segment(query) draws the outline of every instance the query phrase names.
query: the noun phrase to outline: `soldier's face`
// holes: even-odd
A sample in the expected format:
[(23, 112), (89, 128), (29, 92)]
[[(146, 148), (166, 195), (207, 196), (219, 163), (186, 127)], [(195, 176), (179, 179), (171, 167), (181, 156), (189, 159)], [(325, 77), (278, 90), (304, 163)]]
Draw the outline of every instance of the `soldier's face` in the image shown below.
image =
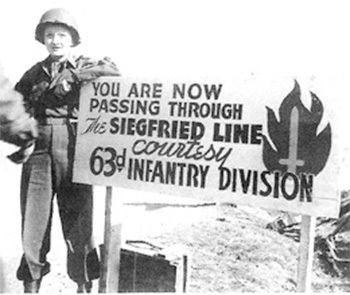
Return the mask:
[(47, 49), (51, 56), (56, 59), (64, 59), (68, 57), (70, 53), (73, 43), (71, 34), (69, 30), (63, 26), (59, 25), (50, 25), (45, 28), (44, 34), (44, 42)]

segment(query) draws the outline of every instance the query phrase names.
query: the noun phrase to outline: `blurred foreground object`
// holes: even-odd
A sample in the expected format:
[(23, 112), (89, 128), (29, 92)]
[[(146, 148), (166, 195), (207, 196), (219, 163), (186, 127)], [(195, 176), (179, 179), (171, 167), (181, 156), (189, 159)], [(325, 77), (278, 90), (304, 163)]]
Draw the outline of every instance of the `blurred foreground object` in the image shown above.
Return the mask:
[(0, 140), (22, 147), (28, 146), (37, 136), (37, 128), (35, 120), (26, 112), (23, 104), (22, 95), (15, 90), (10, 82), (4, 75), (2, 68), (0, 67)]

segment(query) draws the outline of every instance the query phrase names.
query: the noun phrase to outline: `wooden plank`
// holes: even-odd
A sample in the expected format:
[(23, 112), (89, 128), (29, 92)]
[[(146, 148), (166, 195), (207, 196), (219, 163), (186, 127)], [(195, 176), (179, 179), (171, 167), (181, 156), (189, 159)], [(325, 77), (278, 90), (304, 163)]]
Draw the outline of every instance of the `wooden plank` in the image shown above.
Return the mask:
[(314, 249), (315, 231), (316, 222), (316, 218), (314, 217), (303, 215), (301, 222), (301, 233), (299, 251), (298, 275), (297, 282), (297, 292), (311, 292), (311, 284), (312, 270)]
[(119, 276), (120, 264), (121, 242), (121, 235), (122, 223), (117, 224), (112, 226), (110, 239), (109, 254), (109, 258), (107, 262), (108, 275), (107, 278), (107, 293), (117, 293), (119, 290)]
[[(335, 132), (335, 127), (330, 134), (329, 124), (333, 126), (333, 122), (324, 122), (318, 133), (324, 135), (324, 148), (314, 148), (307, 144), (302, 149), (312, 149), (309, 154), (302, 154), (299, 149), (301, 139), (307, 136), (309, 141), (323, 139), (319, 135), (301, 134), (306, 132), (302, 124), (306, 114), (303, 110), (313, 101), (313, 97), (306, 98), (305, 105), (301, 96), (303, 91), (295, 79), (263, 76), (252, 79), (245, 77), (235, 77), (230, 83), (206, 80), (176, 81), (157, 79), (143, 79), (128, 77), (104, 77), (82, 86), (80, 101), (77, 148), (80, 152), (76, 154), (74, 181), (81, 183), (90, 183), (169, 195), (185, 196), (211, 202), (230, 202), (240, 205), (286, 211), (301, 215), (332, 217), (338, 217), (340, 199), (336, 180), (339, 174), (340, 154), (336, 152), (340, 146), (338, 140), (341, 136)], [(144, 113), (133, 114), (133, 121), (125, 121), (124, 131), (118, 130), (114, 112), (103, 110), (103, 103), (116, 97), (109, 95), (95, 95), (97, 85), (104, 85), (109, 89), (120, 87), (120, 97), (128, 97), (132, 89), (140, 89), (145, 85), (154, 86), (158, 84), (162, 91), (156, 92), (156, 97), (149, 97), (148, 103), (157, 103), (157, 112), (153, 114), (151, 121)], [(209, 111), (216, 111), (221, 106), (219, 118), (205, 115), (197, 119), (180, 108), (180, 102), (187, 109), (193, 99), (187, 95), (180, 95), (180, 89), (196, 89), (199, 96), (194, 99), (200, 108), (208, 105), (208, 96), (213, 102)], [(167, 138), (165, 149), (173, 150), (171, 159), (163, 153), (160, 145), (153, 146), (151, 139), (160, 140), (166, 135), (156, 132), (165, 123), (174, 128), (171, 138)], [(271, 137), (278, 138), (278, 134), (273, 134), (274, 130), (281, 130), (289, 139), (283, 150), (276, 152)], [(317, 181), (313, 181), (315, 171), (299, 172), (297, 168), (305, 167), (311, 161), (314, 167), (324, 167), (321, 173), (317, 173)], [(149, 132), (145, 138), (141, 130), (130, 136), (126, 131), (133, 124), (142, 124)], [(226, 124), (222, 110), (223, 106), (229, 107), (230, 114), (234, 114), (232, 124)], [(102, 134), (94, 132), (94, 124), (107, 124), (114, 121), (112, 128), (106, 128)], [(283, 112), (283, 121), (292, 123), (288, 126), (276, 121), (270, 122), (268, 113), (277, 116)], [(325, 100), (325, 116), (328, 120), (332, 119), (331, 101)], [(262, 145), (262, 130), (268, 135), (266, 144)], [(184, 148), (189, 157), (183, 158), (179, 148)], [(188, 127), (185, 132), (179, 132), (182, 122)], [(195, 172), (196, 177), (187, 178), (183, 175)], [(256, 96), (268, 98), (257, 103)], [(183, 138), (189, 139), (185, 146), (181, 147)], [(98, 115), (98, 122), (92, 123), (91, 119)], [(141, 102), (143, 97), (135, 97), (135, 102)], [(289, 174), (280, 173), (287, 166)], [(91, 109), (95, 99), (99, 106)], [(243, 132), (236, 135), (235, 128)], [(269, 129), (268, 124), (273, 124), (274, 128)], [(218, 97), (210, 98), (216, 92)], [(179, 122), (179, 116), (186, 121)], [(133, 155), (135, 150), (140, 157)], [(324, 154), (314, 158), (317, 153)], [(234, 143), (234, 152), (230, 143)], [(272, 187), (264, 191), (265, 186)], [(312, 111), (312, 116), (319, 116)], [(181, 157), (181, 164), (177, 162)], [(221, 92), (221, 87), (226, 90)]]
[(188, 268), (188, 257), (187, 255), (183, 255), (183, 275), (182, 292), (185, 293), (186, 293), (187, 287)]
[[(99, 284), (99, 293), (117, 293), (119, 286), (119, 273), (120, 261), (121, 239), (121, 233), (122, 223), (120, 222), (116, 223), (113, 227), (111, 224), (112, 216), (112, 187), (108, 186), (106, 189), (105, 214), (104, 244), (102, 248), (101, 259), (101, 272)], [(116, 206), (117, 204), (116, 212), (118, 215), (121, 211), (122, 204), (117, 199)]]
[(101, 267), (100, 272), (99, 289), (99, 293), (107, 293), (107, 286), (108, 270), (109, 250), (111, 231), (111, 218), (112, 196), (112, 189), (111, 185), (106, 187), (105, 209), (105, 213), (104, 236), (104, 244), (101, 250)]
[(182, 254), (178, 262), (176, 272), (176, 282), (175, 287), (176, 293), (186, 293), (187, 287), (188, 267), (189, 269), (188, 262), (188, 258), (187, 254)]

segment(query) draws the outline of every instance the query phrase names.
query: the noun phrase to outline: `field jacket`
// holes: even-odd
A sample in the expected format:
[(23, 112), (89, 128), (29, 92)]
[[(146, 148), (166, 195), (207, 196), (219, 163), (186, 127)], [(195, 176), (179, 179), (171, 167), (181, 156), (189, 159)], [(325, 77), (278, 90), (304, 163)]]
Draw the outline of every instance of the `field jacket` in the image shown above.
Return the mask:
[[(119, 72), (115, 64), (107, 58), (100, 60), (96, 60), (81, 56), (77, 58), (73, 57), (69, 58), (63, 66), (63, 70), (55, 76), (52, 75), (51, 67), (53, 62), (50, 56), (48, 58), (36, 64), (25, 73), (20, 81), (16, 85), (15, 89), (23, 94), (27, 111), (37, 120), (48, 118), (72, 118), (76, 120), (79, 106), (79, 102), (80, 86), (84, 83), (102, 76), (120, 76)], [(63, 88), (70, 87), (64, 91), (58, 91), (58, 86), (67, 85)]]

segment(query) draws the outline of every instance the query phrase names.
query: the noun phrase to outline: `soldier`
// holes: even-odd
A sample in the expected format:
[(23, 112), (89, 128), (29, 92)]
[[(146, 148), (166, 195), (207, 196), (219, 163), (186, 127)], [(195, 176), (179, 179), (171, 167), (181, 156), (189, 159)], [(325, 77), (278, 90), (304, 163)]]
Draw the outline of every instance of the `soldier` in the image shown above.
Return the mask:
[(23, 94), (27, 110), (38, 121), (39, 136), (35, 143), (35, 149), (23, 166), (21, 184), (22, 241), (24, 253), (16, 277), (24, 282), (24, 292), (38, 292), (42, 278), (50, 271), (50, 264), (47, 259), (50, 248), (50, 234), (54, 196), (57, 200), (62, 228), (67, 247), (67, 269), (69, 277), (77, 284), (77, 292), (90, 292), (92, 285), (92, 280), (99, 277), (99, 261), (96, 249), (93, 244), (92, 235), (93, 190), (91, 185), (72, 183), (72, 167), (75, 150), (76, 128), (79, 104), (79, 95), (81, 83), (103, 76), (118, 76), (119, 72), (115, 65), (109, 59), (95, 60), (81, 56), (76, 59), (73, 55), (73, 48), (80, 43), (80, 36), (77, 24), (73, 16), (66, 10), (62, 8), (54, 8), (43, 14), (36, 28), (35, 35), (36, 40), (45, 45), (49, 55), (46, 59), (36, 64), (26, 72), (16, 86), (16, 90)]

